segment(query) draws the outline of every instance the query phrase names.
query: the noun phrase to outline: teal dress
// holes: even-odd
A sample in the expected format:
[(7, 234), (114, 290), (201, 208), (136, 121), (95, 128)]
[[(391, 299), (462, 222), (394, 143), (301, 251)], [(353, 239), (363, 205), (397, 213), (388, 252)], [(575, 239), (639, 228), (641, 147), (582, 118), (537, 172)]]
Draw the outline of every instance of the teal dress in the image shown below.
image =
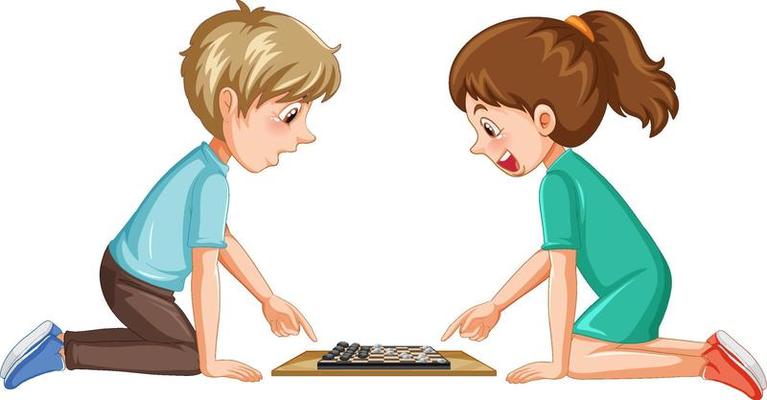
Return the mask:
[(541, 183), (539, 197), (544, 241), (543, 250), (572, 249), (577, 252), (577, 268), (599, 298), (575, 322), (573, 333), (614, 343), (641, 343), (657, 339), (659, 328), (667, 307), (671, 288), (671, 277), (666, 261), (654, 241), (625, 201), (607, 180), (592, 166), (572, 150), (566, 150), (550, 167)]

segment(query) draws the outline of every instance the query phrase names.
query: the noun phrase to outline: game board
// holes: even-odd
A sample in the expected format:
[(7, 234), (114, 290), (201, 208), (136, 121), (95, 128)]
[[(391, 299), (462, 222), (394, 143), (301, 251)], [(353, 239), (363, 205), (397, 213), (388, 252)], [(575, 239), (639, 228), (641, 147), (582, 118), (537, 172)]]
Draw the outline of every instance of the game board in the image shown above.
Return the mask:
[(377, 345), (369, 346), (361, 346), (357, 343), (350, 344), (341, 341), (334, 348), (325, 354), (317, 362), (317, 369), (340, 369), (344, 370), (359, 369), (404, 369), (408, 370), (419, 369), (451, 369), (450, 361), (430, 346)]
[(439, 349), (439, 353), (450, 362), (450, 369), (374, 369), (370, 368), (362, 369), (318, 369), (318, 362), (327, 351), (308, 350), (303, 352), (274, 368), (271, 373), (274, 377), (337, 377), (341, 376), (352, 377), (375, 377), (390, 376), (413, 377), (484, 377), (497, 376), (494, 369), (462, 351), (454, 350), (445, 350)]

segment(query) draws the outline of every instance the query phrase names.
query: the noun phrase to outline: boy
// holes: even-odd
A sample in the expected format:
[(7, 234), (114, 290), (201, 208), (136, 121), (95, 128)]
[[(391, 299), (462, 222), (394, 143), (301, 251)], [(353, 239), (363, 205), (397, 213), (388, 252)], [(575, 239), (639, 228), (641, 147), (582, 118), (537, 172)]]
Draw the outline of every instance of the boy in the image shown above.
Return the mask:
[[(311, 326), (294, 306), (273, 294), (260, 272), (226, 225), (228, 203), (227, 164), (232, 157), (245, 169), (255, 173), (278, 163), (279, 153), (295, 151), (298, 145), (315, 141), (305, 122), (312, 102), (322, 96), (325, 101), (337, 91), (341, 78), (334, 48), (328, 47), (314, 32), (294, 18), (259, 8), (252, 11), (238, 0), (240, 9), (217, 14), (203, 22), (194, 32), (180, 68), (190, 107), (213, 137), (209, 143), (202, 143), (173, 166), (154, 186), (129, 221), (105, 249), (99, 278), (107, 305), (126, 327), (66, 333), (47, 320), (23, 339), (10, 351), (1, 370), (6, 388), (11, 389), (32, 378), (53, 371), (67, 369), (96, 369), (172, 375), (192, 375), (202, 372), (205, 376), (260, 381), (260, 372), (241, 362), (216, 359), (216, 345), (219, 317), (219, 290), (217, 265), (218, 261), (262, 303), (265, 316), (276, 336), (297, 335), (302, 327), (310, 340), (317, 341)], [(187, 275), (191, 274), (194, 327), (175, 303), (173, 293), (182, 290)]]

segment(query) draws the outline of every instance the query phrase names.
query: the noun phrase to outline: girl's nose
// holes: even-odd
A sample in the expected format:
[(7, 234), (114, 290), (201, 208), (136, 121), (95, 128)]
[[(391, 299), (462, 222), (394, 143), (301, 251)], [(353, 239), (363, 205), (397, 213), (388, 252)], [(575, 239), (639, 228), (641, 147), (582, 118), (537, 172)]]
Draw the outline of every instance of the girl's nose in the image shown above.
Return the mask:
[(484, 147), (479, 144), (479, 142), (477, 142), (470, 148), (470, 152), (474, 154), (480, 155), (484, 153)]

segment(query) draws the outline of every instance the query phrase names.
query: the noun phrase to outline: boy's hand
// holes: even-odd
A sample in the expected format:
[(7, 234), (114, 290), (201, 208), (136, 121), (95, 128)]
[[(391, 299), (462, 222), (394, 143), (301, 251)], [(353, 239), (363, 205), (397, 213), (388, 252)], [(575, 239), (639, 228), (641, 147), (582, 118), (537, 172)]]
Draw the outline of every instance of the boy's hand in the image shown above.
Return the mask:
[(448, 327), (441, 340), (445, 341), (452, 336), (455, 331), (460, 328), (460, 336), (475, 341), (483, 341), (489, 334), (489, 333), (497, 323), (500, 317), (500, 308), (491, 302), (486, 302), (473, 307), (465, 312)]
[(272, 295), (263, 302), (263, 312), (266, 319), (269, 323), (274, 334), (281, 337), (297, 335), (302, 327), (309, 338), (314, 342), (318, 341), (312, 328), (300, 311), (288, 302), (274, 295)]
[(244, 382), (256, 382), (261, 380), (262, 376), (259, 371), (241, 362), (230, 360), (215, 360), (201, 366), (200, 370), (205, 376), (212, 377), (225, 377), (240, 380)]

